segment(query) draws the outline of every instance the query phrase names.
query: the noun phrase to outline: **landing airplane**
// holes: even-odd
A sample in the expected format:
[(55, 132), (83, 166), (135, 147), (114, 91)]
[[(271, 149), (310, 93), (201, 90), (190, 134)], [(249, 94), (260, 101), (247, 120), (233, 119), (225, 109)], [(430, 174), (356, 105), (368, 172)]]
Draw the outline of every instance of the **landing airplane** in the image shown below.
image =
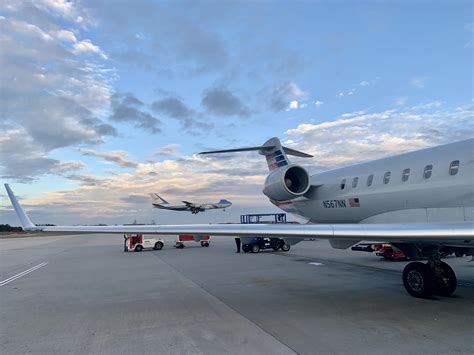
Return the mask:
[(216, 236), (237, 236), (244, 240), (259, 236), (283, 238), (286, 244), (295, 244), (306, 238), (327, 238), (334, 248), (345, 249), (363, 240), (388, 242), (400, 249), (409, 257), (427, 259), (427, 263), (409, 262), (403, 272), (403, 283), (408, 293), (415, 297), (429, 298), (434, 294), (449, 297), (457, 288), (457, 279), (451, 267), (440, 259), (440, 254), (452, 251), (467, 255), (474, 255), (474, 139), (444, 145), (355, 165), (310, 176), (304, 167), (289, 163), (288, 155), (308, 158), (312, 155), (282, 146), (278, 138), (272, 138), (261, 146), (205, 152), (200, 154), (212, 154), (245, 151), (256, 151), (265, 156), (270, 172), (264, 183), (263, 192), (273, 204), (287, 212), (307, 218), (311, 224), (300, 225), (234, 224), (135, 226), (35, 226), (18, 203), (10, 188), (6, 185), (7, 192), (24, 229), (28, 231), (49, 231), (87, 233), (206, 234)]
[(207, 210), (216, 209), (224, 209), (229, 207), (233, 204), (230, 201), (223, 199), (216, 203), (195, 203), (186, 201), (182, 201), (183, 205), (172, 205), (157, 194), (152, 192), (151, 196), (153, 201), (152, 204), (154, 208), (176, 211), (190, 211), (193, 215)]

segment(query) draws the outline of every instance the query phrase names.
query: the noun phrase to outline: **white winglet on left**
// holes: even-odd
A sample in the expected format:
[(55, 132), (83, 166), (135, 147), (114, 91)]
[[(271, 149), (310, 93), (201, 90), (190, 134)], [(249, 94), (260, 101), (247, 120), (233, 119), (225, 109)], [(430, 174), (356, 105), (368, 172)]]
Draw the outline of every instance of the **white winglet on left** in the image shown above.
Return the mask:
[(13, 192), (9, 186), (8, 184), (4, 184), (5, 187), (11, 202), (20, 221), (24, 230), (41, 230), (36, 225), (32, 223), (30, 219), (24, 211), (20, 204), (18, 202)]

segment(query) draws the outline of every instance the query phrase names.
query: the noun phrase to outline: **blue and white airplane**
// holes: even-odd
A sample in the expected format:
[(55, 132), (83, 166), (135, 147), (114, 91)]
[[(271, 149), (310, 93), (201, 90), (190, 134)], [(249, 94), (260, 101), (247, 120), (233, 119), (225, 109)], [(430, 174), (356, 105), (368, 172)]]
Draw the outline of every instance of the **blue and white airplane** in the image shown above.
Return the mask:
[(195, 203), (187, 201), (182, 201), (183, 204), (177, 205), (170, 204), (170, 203), (155, 193), (150, 194), (153, 201), (152, 204), (154, 208), (176, 211), (188, 211), (194, 214), (208, 210), (215, 209), (222, 209), (224, 210), (232, 205), (230, 201), (223, 199), (216, 203)]

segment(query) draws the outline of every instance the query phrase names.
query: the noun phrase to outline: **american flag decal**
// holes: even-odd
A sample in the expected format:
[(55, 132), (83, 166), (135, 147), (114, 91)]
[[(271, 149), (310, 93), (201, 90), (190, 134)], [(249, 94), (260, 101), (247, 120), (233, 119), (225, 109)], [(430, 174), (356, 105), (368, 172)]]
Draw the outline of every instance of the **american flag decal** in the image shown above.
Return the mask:
[(271, 170), (272, 170), (288, 165), (288, 163), (282, 151), (277, 149), (274, 153), (268, 154), (266, 156), (267, 163), (270, 169)]
[(350, 198), (348, 199), (350, 207), (360, 207), (359, 198)]

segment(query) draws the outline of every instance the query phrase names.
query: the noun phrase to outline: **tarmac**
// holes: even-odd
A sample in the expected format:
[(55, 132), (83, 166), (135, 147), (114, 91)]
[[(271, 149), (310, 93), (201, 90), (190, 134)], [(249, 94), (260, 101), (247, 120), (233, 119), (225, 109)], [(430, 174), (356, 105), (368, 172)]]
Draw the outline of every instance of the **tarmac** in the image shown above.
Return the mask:
[(89, 235), (12, 238), (0, 240), (0, 337), (2, 354), (294, 354), (474, 354), (474, 264), (469, 257), (446, 259), (458, 276), (459, 284), (454, 296), (428, 300), (412, 298), (403, 288), (401, 275), (405, 262), (386, 261), (369, 253), (331, 249), (327, 241), (303, 241), (286, 253), (267, 251), (256, 254), (236, 254), (234, 240), (213, 238), (209, 248), (202, 248), (196, 243), (188, 243), (184, 249), (173, 248), (173, 238), (166, 238), (163, 250), (124, 253), (122, 235)]

